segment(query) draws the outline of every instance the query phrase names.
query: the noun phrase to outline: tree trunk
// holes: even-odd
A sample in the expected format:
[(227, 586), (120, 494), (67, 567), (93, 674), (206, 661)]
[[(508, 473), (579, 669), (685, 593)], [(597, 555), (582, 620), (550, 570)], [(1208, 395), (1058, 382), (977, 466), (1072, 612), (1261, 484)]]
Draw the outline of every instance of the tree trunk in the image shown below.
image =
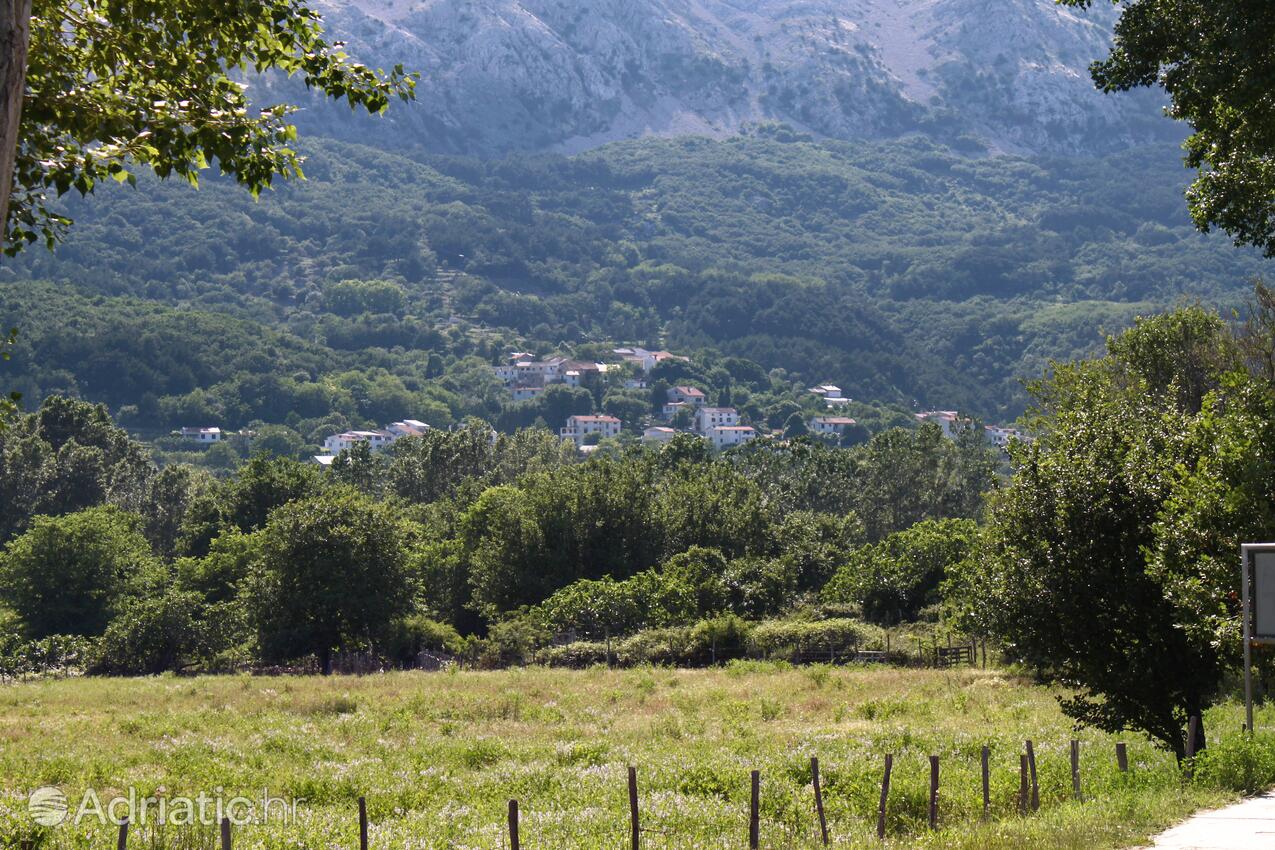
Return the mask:
[[(1195, 726), (1195, 731), (1194, 746), (1188, 748), (1193, 754), (1197, 755), (1203, 752), (1207, 745), (1202, 711), (1197, 709), (1194, 713), (1198, 720)], [(1190, 730), (1190, 724), (1187, 729)]]
[(31, 0), (0, 0), (0, 229), (7, 223), (20, 126), (30, 34)]
[(327, 676), (332, 674), (332, 655), (331, 650), (325, 648), (319, 652), (319, 658), (322, 675)]

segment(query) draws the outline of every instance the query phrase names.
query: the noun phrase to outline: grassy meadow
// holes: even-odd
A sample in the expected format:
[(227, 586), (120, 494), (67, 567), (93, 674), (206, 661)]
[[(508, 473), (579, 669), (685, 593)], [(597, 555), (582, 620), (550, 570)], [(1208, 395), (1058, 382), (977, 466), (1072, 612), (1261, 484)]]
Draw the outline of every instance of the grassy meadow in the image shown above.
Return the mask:
[[(1131, 773), (1116, 770), (1113, 736), (1073, 729), (1057, 708), (1054, 692), (993, 671), (803, 668), (743, 663), (715, 670), (512, 670), (496, 672), (397, 673), (364, 677), (239, 677), (43, 680), (0, 687), (0, 844), (9, 848), (28, 838), (41, 850), (114, 846), (115, 827), (90, 824), (34, 827), (27, 808), (30, 790), (54, 784), (66, 793), (73, 813), (88, 787), (103, 801), (136, 787), (139, 796), (215, 793), (304, 798), (294, 822), (244, 826), (235, 830), (235, 848), (357, 848), (357, 797), (367, 796), (373, 848), (499, 848), (507, 846), (505, 819), (508, 798), (520, 800), (524, 848), (622, 848), (628, 843), (626, 765), (638, 766), (645, 848), (746, 848), (750, 769), (761, 770), (761, 846), (772, 848), (818, 847), (808, 759), (819, 756), (833, 846), (879, 846), (873, 835), (883, 754), (896, 755), (889, 809), (890, 846), (950, 848), (1086, 848), (1131, 846), (1196, 808), (1226, 802), (1230, 795), (1182, 782), (1171, 757), (1136, 736), (1128, 736)], [(190, 849), (215, 846), (210, 827), (134, 827), (129, 847)], [(1018, 757), (1026, 738), (1034, 739), (1039, 763), (1042, 809), (1030, 818), (1017, 815)], [(926, 829), (929, 754), (941, 756), (940, 830)], [(992, 818), (982, 822), (978, 754), (985, 743), (992, 748)], [(1081, 739), (1086, 803), (1072, 803), (1067, 742)], [(1242, 711), (1232, 704), (1209, 712), (1209, 736), (1238, 731)]]

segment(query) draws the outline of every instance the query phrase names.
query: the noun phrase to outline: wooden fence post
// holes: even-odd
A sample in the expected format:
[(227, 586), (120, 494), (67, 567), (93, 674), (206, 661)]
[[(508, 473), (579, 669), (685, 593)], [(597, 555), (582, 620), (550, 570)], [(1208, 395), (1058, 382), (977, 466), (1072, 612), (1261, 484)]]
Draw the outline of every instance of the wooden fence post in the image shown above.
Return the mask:
[(365, 797), (361, 796), (358, 799), (359, 833), (360, 850), (368, 850), (368, 823)]
[(811, 757), (811, 763), (812, 781), (815, 799), (816, 810), (819, 822), (822, 842), (826, 847), (829, 843), (829, 837), (823, 803), (819, 770), (819, 763), (817, 757)]
[(1031, 791), (1030, 799), (1031, 809), (1034, 812), (1039, 809), (1039, 797), (1037, 775), (1036, 763), (1033, 744), (1031, 740), (1026, 740), (1026, 752), (1030, 779)]
[(749, 832), (749, 846), (751, 850), (755, 850), (759, 847), (760, 825), (759, 799), (760, 795), (760, 774), (759, 770), (752, 770), (751, 775), (751, 790)]
[(1075, 800), (1079, 801), (1083, 800), (1081, 784), (1079, 758), (1080, 750), (1080, 743), (1077, 739), (1070, 742), (1070, 753), (1073, 794)]
[(126, 850), (127, 846), (128, 822), (127, 816), (121, 820), (118, 830), (117, 850)]
[(937, 829), (938, 821), (939, 781), (939, 758), (936, 754), (929, 757), (930, 767), (929, 819), (929, 826), (931, 830)]
[(511, 850), (520, 850), (519, 827), (519, 814), (518, 803), (516, 799), (510, 799), (508, 806), (508, 826), (510, 837), (510, 844)]
[(637, 781), (636, 767), (628, 766), (628, 789), (631, 820), (631, 850), (639, 850), (640, 840), (640, 830)]
[(1029, 807), (1028, 761), (1028, 757), (1024, 754), (1020, 754), (1020, 770), (1019, 809), (1020, 814), (1027, 814)]
[(981, 772), (983, 803), (983, 812), (984, 818), (988, 817), (990, 813), (990, 778), (989, 763), (990, 751), (989, 747), (984, 745), (981, 751)]
[(886, 831), (886, 814), (887, 800), (889, 792), (893, 758), (892, 754), (885, 754), (884, 771), (878, 813), (877, 833), (879, 839), (884, 839)]
[(1128, 765), (1127, 748), (1125, 742), (1116, 742), (1116, 756), (1119, 771), (1123, 773), (1128, 772)]
[(229, 818), (223, 818), (220, 826), (221, 850), (232, 850), (231, 837), (231, 824)]

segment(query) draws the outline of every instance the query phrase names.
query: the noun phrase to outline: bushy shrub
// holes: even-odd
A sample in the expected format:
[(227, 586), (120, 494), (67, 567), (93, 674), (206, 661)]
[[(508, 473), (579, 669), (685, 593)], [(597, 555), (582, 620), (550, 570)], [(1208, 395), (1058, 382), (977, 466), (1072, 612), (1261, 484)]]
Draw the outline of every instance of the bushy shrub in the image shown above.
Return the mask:
[(749, 649), (766, 657), (792, 657), (799, 653), (813, 651), (843, 652), (884, 644), (884, 633), (878, 628), (847, 618), (840, 618), (818, 621), (770, 621), (761, 623), (753, 628), (749, 636)]
[(695, 648), (708, 652), (711, 661), (739, 655), (744, 652), (753, 624), (733, 614), (725, 614), (720, 616), (700, 621), (692, 630), (692, 637)]
[(97, 640), (75, 635), (54, 635), (36, 640), (25, 640), (15, 633), (7, 633), (0, 641), (0, 679), (14, 679), (34, 675), (61, 674), (83, 670), (89, 665), (96, 652)]
[(205, 652), (207, 641), (204, 624), (198, 619), (203, 600), (192, 592), (171, 591), (160, 596), (129, 600), (108, 625), (101, 639), (97, 656), (91, 667), (90, 672), (115, 675), (154, 674), (180, 668)]
[(693, 627), (673, 627), (657, 629), (647, 629), (628, 638), (615, 649), (618, 662), (626, 666), (645, 664), (673, 665), (684, 666), (703, 663), (705, 659), (702, 646), (697, 644)]
[(939, 589), (950, 568), (967, 557), (976, 533), (976, 525), (972, 520), (944, 519), (920, 522), (904, 530), (891, 534), (879, 543), (856, 549), (823, 589), (823, 598), (829, 603), (847, 603), (860, 606), (864, 617), (873, 622), (888, 625), (917, 619), (923, 609), (939, 602)]
[(534, 659), (538, 649), (547, 645), (551, 637), (550, 631), (535, 617), (528, 616), (525, 608), (520, 614), (490, 625), (487, 638), (471, 641), (464, 654), (467, 662), (481, 668), (489, 669), (528, 663)]
[(571, 643), (543, 648), (535, 654), (535, 659), (537, 663), (555, 667), (584, 668), (599, 664), (607, 664), (608, 658), (606, 642), (586, 641), (576, 641)]
[(1275, 785), (1275, 735), (1263, 734), (1226, 736), (1200, 753), (1194, 760), (1194, 781), (1210, 787), (1249, 794), (1257, 793)]
[(551, 630), (561, 632), (572, 630), (587, 638), (606, 638), (633, 633), (644, 628), (683, 624), (693, 620), (696, 614), (695, 591), (678, 577), (648, 569), (620, 582), (608, 577), (596, 580), (579, 580), (559, 590), (538, 606), (535, 612)]
[(442, 653), (455, 656), (464, 653), (467, 644), (454, 627), (448, 624), (442, 623), (420, 614), (413, 614), (395, 621), (391, 625), (382, 647), (384, 655), (397, 666), (406, 667), (415, 666), (417, 658), (421, 652)]

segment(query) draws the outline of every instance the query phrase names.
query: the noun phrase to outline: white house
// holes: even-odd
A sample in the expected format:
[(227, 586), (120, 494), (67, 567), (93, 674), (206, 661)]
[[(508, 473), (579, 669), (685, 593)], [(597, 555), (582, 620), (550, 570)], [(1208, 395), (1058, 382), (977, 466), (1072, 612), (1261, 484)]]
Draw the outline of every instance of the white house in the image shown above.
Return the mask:
[(669, 360), (677, 360), (689, 363), (689, 358), (672, 354), (666, 351), (651, 351), (638, 347), (614, 348), (613, 353), (619, 356), (626, 362), (633, 363), (641, 368), (645, 373), (649, 373), (659, 363)]
[(739, 426), (739, 415), (736, 409), (732, 407), (699, 407), (695, 415), (695, 427), (700, 434), (708, 436), (711, 428)]
[(409, 419), (404, 420), (392, 423), (385, 428), (393, 435), (395, 440), (406, 436), (421, 436), (431, 429), (429, 425), (419, 420)]
[(686, 403), (671, 401), (664, 404), (662, 408), (662, 414), (665, 419), (671, 419), (681, 410), (689, 407)]
[(808, 421), (808, 429), (812, 434), (823, 435), (841, 436), (847, 427), (857, 424), (856, 420), (848, 417), (834, 416), (817, 416)]
[(511, 391), (512, 401), (520, 401), (529, 400), (535, 398), (544, 392), (544, 386), (512, 386)]
[(567, 419), (566, 426), (561, 429), (560, 434), (563, 439), (572, 439), (579, 448), (586, 437), (593, 434), (598, 434), (600, 438), (619, 436), (622, 421), (615, 417), (606, 415), (574, 415)]
[(571, 386), (579, 386), (586, 383), (594, 377), (606, 373), (606, 364), (571, 360), (560, 356), (538, 361), (525, 352), (518, 352), (511, 355), (506, 363), (492, 367), (494, 375), (510, 388), (515, 400), (524, 400), (536, 394), (524, 391), (532, 388), (541, 389), (551, 383), (565, 383)]
[(1007, 451), (1010, 441), (1015, 439), (1022, 440), (1024, 435), (1016, 428), (986, 425), (985, 428), (985, 435), (987, 440), (990, 444), (1003, 451)]
[(841, 388), (830, 384), (826, 384), (813, 387), (808, 389), (809, 392), (818, 396), (824, 400), (826, 407), (830, 408), (838, 408), (850, 403), (851, 399), (843, 395)]
[(935, 410), (922, 412), (915, 414), (917, 421), (921, 423), (929, 422), (939, 426), (944, 437), (953, 439), (962, 428), (963, 423), (956, 410)]
[(710, 428), (706, 435), (714, 449), (719, 450), (746, 443), (757, 437), (755, 429), (750, 426), (729, 425), (725, 426), (718, 426)]
[(667, 392), (667, 397), (669, 402), (681, 403), (698, 407), (703, 405), (706, 400), (705, 394), (697, 388), (689, 386), (677, 386), (670, 388)]
[(182, 437), (194, 441), (206, 444), (218, 442), (223, 438), (223, 433), (219, 427), (183, 427), (180, 432)]
[(677, 433), (676, 429), (663, 426), (653, 426), (644, 429), (642, 440), (647, 443), (666, 443), (670, 441), (675, 437)]
[(389, 430), (366, 431), (362, 430), (353, 430), (328, 436), (324, 442), (324, 449), (329, 454), (335, 455), (360, 443), (367, 443), (372, 451), (379, 451), (392, 443), (397, 437)]

